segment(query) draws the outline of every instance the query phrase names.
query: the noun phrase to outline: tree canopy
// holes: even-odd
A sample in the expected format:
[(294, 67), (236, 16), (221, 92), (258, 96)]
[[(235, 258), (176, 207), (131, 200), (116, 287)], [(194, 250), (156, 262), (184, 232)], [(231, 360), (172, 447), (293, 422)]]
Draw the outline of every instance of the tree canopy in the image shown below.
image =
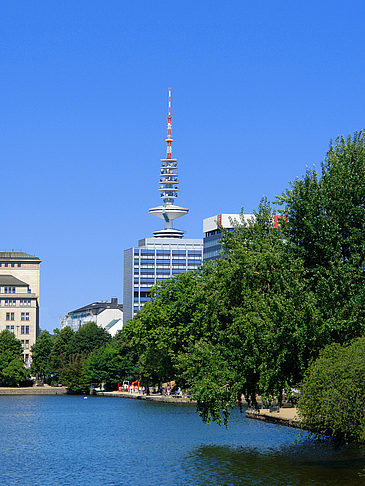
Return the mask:
[(16, 386), (24, 384), (27, 380), (28, 372), (25, 368), (21, 356), (23, 348), (20, 341), (15, 337), (14, 333), (7, 330), (0, 332), (0, 386)]
[(319, 435), (332, 436), (335, 440), (340, 441), (365, 443), (365, 335), (347, 345), (332, 344), (325, 347), (320, 353), (319, 357), (309, 366), (302, 383), (298, 405), (300, 413), (306, 425)]

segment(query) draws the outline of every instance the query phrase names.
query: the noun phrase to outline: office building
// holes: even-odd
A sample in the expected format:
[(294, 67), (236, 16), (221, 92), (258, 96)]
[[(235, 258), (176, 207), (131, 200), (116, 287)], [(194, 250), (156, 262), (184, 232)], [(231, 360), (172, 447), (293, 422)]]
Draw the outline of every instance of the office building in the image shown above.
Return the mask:
[(148, 212), (164, 221), (164, 228), (154, 232), (154, 237), (140, 239), (137, 247), (130, 248), (124, 251), (123, 296), (124, 322), (130, 320), (143, 306), (150, 298), (150, 291), (152, 286), (159, 282), (190, 270), (195, 270), (202, 263), (202, 239), (184, 239), (182, 230), (173, 228), (173, 221), (178, 218), (187, 214), (189, 209), (175, 205), (179, 189), (177, 158), (172, 158), (171, 109), (171, 89), (169, 89), (169, 104), (167, 122), (167, 149), (166, 158), (161, 159), (161, 163), (159, 189), (163, 205), (151, 208)]
[[(204, 219), (203, 222), (203, 231), (204, 235), (203, 242), (203, 261), (211, 261), (221, 257), (222, 252), (221, 235), (221, 227), (230, 231), (234, 230), (234, 224), (242, 224), (241, 214), (220, 214)], [(274, 227), (276, 228), (280, 226), (280, 220), (284, 219), (287, 220), (285, 216), (277, 214), (274, 217)], [(254, 214), (244, 214), (243, 217), (246, 223), (255, 218)]]
[(137, 311), (141, 309), (146, 302), (150, 300), (149, 294), (152, 286), (169, 278), (188, 271), (197, 269), (201, 265), (202, 259), (202, 239), (196, 239), (154, 238), (145, 238), (138, 241), (138, 247), (126, 249), (124, 253), (124, 276), (123, 280), (124, 284), (123, 293), (124, 315), (124, 323), (133, 318)]
[(111, 302), (103, 301), (98, 301), (82, 307), (70, 312), (65, 316), (59, 320), (59, 329), (61, 330), (67, 326), (68, 326), (74, 331), (78, 331), (80, 327), (89, 322), (95, 322), (100, 327), (106, 329), (113, 337), (123, 326), (123, 305), (118, 303), (118, 298), (111, 298)]
[[(203, 242), (203, 261), (211, 261), (220, 258), (222, 250), (221, 237), (221, 227), (230, 231), (233, 230), (234, 224), (241, 224), (241, 214), (220, 214), (204, 219), (203, 222), (203, 231), (204, 235)], [(243, 219), (247, 222), (255, 216), (252, 214), (245, 214)]]
[(6, 329), (13, 333), (22, 342), (23, 348), (23, 357), (25, 362), (29, 367), (31, 360), (31, 346), (34, 344), (39, 333), (39, 297), (40, 275), (40, 266), (41, 260), (37, 257), (28, 254), (23, 252), (0, 252), (0, 331)]

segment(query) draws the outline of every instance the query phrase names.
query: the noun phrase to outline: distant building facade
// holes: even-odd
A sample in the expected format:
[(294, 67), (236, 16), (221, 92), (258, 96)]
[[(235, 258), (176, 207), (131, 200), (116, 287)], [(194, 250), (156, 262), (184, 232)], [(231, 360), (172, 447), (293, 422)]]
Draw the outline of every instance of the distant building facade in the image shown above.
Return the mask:
[[(211, 261), (221, 257), (222, 252), (221, 235), (220, 227), (230, 231), (233, 230), (234, 224), (242, 224), (242, 215), (246, 223), (255, 218), (255, 214), (220, 214), (204, 219), (203, 222), (203, 231), (204, 235), (203, 242), (203, 261)], [(283, 215), (277, 214), (274, 217), (274, 227), (278, 228), (283, 220), (287, 221), (287, 217)]]
[(133, 318), (137, 311), (141, 309), (146, 302), (150, 300), (149, 294), (152, 286), (169, 278), (185, 272), (197, 269), (202, 264), (202, 254), (203, 250), (202, 239), (158, 238), (155, 237), (139, 240), (138, 247), (128, 249), (124, 251), (123, 294), (124, 316), (124, 323)]
[(123, 305), (118, 303), (118, 298), (111, 298), (111, 302), (95, 302), (70, 312), (65, 316), (59, 320), (59, 329), (61, 330), (67, 326), (68, 326), (74, 331), (78, 331), (80, 327), (89, 322), (95, 322), (100, 327), (108, 331), (113, 337), (123, 326)]
[(23, 358), (26, 364), (30, 366), (31, 358), (31, 346), (34, 344), (39, 333), (39, 299), (40, 277), (40, 266), (41, 260), (37, 257), (28, 254), (23, 252), (0, 252), (0, 331), (6, 329), (13, 333), (17, 339), (21, 341), (23, 348)]
[[(222, 250), (221, 237), (221, 232), (220, 228), (224, 228), (232, 231), (234, 223), (241, 224), (241, 214), (220, 214), (204, 219), (203, 222), (203, 231), (204, 235), (203, 242), (203, 261), (211, 261), (220, 258)], [(242, 215), (247, 223), (255, 215), (251, 214)]]

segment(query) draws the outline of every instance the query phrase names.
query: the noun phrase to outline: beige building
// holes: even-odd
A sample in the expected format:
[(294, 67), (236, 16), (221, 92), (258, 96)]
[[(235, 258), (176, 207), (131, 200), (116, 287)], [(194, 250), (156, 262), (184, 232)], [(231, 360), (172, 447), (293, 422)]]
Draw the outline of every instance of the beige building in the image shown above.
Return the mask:
[(7, 329), (15, 334), (15, 335), (22, 343), (24, 351), (23, 352), (24, 361), (29, 365), (31, 355), (30, 348), (35, 342), (39, 332), (39, 296), (40, 266), (41, 260), (37, 257), (21, 252), (0, 252), (0, 331)]

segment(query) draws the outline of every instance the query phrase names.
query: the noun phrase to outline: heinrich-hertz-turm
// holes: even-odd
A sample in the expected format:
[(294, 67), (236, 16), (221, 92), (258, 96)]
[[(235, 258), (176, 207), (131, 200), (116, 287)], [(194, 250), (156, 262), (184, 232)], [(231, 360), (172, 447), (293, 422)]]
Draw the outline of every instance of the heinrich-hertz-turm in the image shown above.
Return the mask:
[(138, 241), (138, 246), (124, 250), (123, 283), (123, 315), (124, 323), (131, 319), (143, 306), (150, 298), (150, 290), (157, 283), (186, 272), (198, 268), (202, 260), (202, 239), (189, 239), (183, 238), (184, 231), (172, 227), (174, 220), (188, 213), (189, 209), (175, 205), (175, 200), (178, 196), (179, 186), (177, 159), (172, 157), (171, 96), (171, 89), (169, 89), (169, 98), (167, 122), (167, 149), (166, 158), (161, 159), (159, 190), (163, 204), (149, 209), (149, 213), (156, 216), (164, 221), (164, 229), (154, 231), (154, 237), (146, 237)]
[(150, 214), (154, 215), (165, 221), (164, 229), (154, 232), (155, 238), (182, 238), (183, 231), (173, 228), (173, 221), (178, 218), (187, 214), (189, 209), (175, 205), (175, 200), (178, 195), (179, 187), (177, 159), (172, 157), (172, 128), (171, 123), (172, 119), (171, 110), (171, 88), (169, 88), (169, 100), (167, 122), (167, 139), (166, 137), (167, 149), (166, 158), (161, 159), (161, 163), (159, 189), (164, 205), (149, 209)]

